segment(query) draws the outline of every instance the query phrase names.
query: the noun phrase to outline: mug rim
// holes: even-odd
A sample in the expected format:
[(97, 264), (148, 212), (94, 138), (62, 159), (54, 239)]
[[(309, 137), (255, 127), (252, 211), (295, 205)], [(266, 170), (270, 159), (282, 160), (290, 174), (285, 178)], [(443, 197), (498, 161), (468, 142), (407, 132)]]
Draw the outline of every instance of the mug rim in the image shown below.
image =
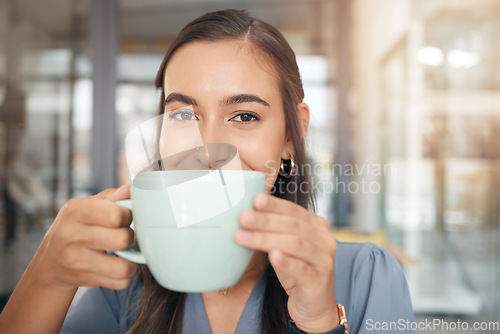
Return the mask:
[[(245, 181), (261, 179), (265, 179), (265, 175), (263, 172), (252, 170), (232, 170), (218, 169), (214, 170), (210, 169), (197, 169), (195, 170), (166, 170), (148, 171), (144, 171), (130, 178), (130, 184), (139, 189), (144, 189), (144, 187), (136, 184), (137, 179), (147, 182), (147, 181), (154, 180), (160, 175), (165, 174), (170, 174), (172, 178), (177, 174), (182, 174), (183, 177), (195, 177), (184, 180), (180, 180), (178, 184), (195, 180), (199, 178), (201, 183), (212, 182), (215, 180), (206, 180), (201, 177), (221, 171), (224, 178), (228, 177), (229, 181), (233, 181), (236, 177), (242, 177), (242, 181)], [(153, 190), (148, 188), (147, 188), (147, 190)]]

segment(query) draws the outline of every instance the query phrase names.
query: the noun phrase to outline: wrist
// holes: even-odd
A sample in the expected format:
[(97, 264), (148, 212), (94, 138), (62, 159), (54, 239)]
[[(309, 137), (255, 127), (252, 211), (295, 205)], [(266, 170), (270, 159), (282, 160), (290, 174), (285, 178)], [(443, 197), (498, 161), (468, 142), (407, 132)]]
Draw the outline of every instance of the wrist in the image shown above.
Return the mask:
[[(332, 330), (321, 334), (345, 334), (346, 332), (346, 328), (343, 326), (345, 325), (340, 325)], [(306, 332), (305, 332), (300, 329), (294, 324), (290, 323), (289, 330), (289, 334), (311, 334)]]
[[(30, 265), (23, 275), (21, 279), (0, 316), (0, 332), (5, 333), (58, 333), (62, 325), (67, 312), (76, 291), (76, 288), (60, 286), (38, 279), (37, 275), (41, 272), (35, 269)], [(26, 315), (30, 315), (30, 320), (26, 322)]]
[(302, 321), (299, 323), (292, 320), (291, 321), (297, 328), (303, 332), (313, 334), (326, 333), (336, 328), (340, 325), (340, 320), (336, 311), (337, 310), (330, 312), (324, 316), (310, 321)]
[(307, 322), (303, 322), (298, 325), (294, 321), (290, 319), (291, 329), (292, 334), (322, 333), (331, 334), (348, 334), (348, 327), (346, 314), (345, 310), (344, 305), (340, 304), (336, 304), (336, 310), (333, 312), (329, 312), (323, 321), (321, 318), (310, 323), (313, 324), (309, 326)]
[(38, 291), (51, 291), (56, 292), (62, 295), (70, 295), (75, 293), (78, 288), (78, 285), (65, 283), (62, 279), (65, 275), (56, 271), (48, 260), (43, 256), (44, 250), (40, 249), (35, 255), (25, 271), (23, 277), (30, 286), (34, 286)]

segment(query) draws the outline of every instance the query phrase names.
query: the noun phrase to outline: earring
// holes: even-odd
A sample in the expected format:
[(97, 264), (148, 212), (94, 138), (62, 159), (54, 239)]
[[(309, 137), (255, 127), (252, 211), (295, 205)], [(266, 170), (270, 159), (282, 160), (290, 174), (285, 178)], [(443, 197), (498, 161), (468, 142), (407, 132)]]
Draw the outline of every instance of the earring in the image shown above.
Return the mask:
[(295, 170), (295, 164), (293, 155), (291, 155), (290, 160), (290, 169), (289, 173), (286, 173), (285, 166), (283, 158), (280, 163), (280, 171), (282, 175), (286, 178), (289, 178), (294, 174)]

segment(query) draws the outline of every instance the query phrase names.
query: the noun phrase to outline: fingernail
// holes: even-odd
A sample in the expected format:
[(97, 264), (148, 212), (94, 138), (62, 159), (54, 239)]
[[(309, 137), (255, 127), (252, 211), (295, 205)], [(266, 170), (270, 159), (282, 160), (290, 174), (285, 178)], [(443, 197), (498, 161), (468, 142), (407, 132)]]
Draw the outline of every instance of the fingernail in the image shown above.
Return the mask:
[(119, 194), (120, 193), (126, 189), (128, 185), (129, 184), (124, 184), (122, 185), (118, 188), (115, 190), (115, 194)]
[(244, 225), (250, 226), (254, 225), (254, 224), (256, 220), (256, 216), (254, 212), (252, 211), (246, 210), (248, 211), (244, 211), (242, 215), (242, 222), (246, 224)]
[(257, 207), (264, 208), (267, 204), (268, 200), (266, 194), (262, 193), (256, 195), (256, 200), (255, 198), (256, 205)]
[(243, 241), (249, 241), (252, 237), (252, 233), (248, 231), (242, 230), (241, 229), (236, 231), (237, 235), (237, 238)]

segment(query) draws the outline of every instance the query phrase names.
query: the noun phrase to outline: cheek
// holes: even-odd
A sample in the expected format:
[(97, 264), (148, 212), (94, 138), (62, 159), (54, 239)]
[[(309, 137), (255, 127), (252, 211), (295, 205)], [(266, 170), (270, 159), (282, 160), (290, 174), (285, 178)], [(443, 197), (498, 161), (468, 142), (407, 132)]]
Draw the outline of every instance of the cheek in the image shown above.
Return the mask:
[(278, 132), (270, 133), (273, 135), (259, 136), (255, 137), (251, 140), (248, 140), (241, 142), (237, 145), (243, 169), (259, 171), (266, 174), (266, 192), (270, 192), (278, 175), (281, 158), (284, 142), (284, 135)]

